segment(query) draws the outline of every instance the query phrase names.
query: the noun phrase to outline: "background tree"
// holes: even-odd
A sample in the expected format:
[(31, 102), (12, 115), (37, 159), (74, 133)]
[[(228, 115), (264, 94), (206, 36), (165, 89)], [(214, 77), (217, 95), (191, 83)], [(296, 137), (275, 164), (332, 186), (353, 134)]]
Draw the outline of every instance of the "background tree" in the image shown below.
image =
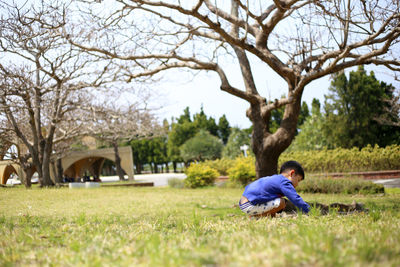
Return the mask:
[(215, 119), (207, 116), (202, 106), (200, 112), (193, 115), (193, 120), (191, 117), (189, 107), (187, 107), (177, 121), (172, 123), (170, 132), (168, 134), (168, 143), (167, 141), (168, 158), (173, 161), (174, 167), (174, 171), (176, 171), (176, 163), (185, 161), (181, 155), (181, 146), (190, 139), (194, 137), (199, 131), (204, 130), (208, 132), (214, 136), (220, 138), (220, 134), (229, 132), (229, 123), (224, 115), (218, 120), (221, 122), (221, 127), (215, 123)]
[(329, 148), (325, 128), (325, 119), (324, 115), (320, 112), (320, 103), (318, 99), (314, 98), (312, 102), (312, 112), (310, 116), (308, 116), (304, 123), (300, 126), (299, 130), (299, 134), (295, 137), (294, 141), (288, 149), (290, 151), (294, 151), (301, 150), (299, 151), (310, 150), (319, 150), (325, 148)]
[(197, 132), (196, 126), (190, 121), (185, 120), (181, 123), (173, 123), (171, 130), (168, 134), (168, 139), (167, 146), (168, 156), (173, 163), (174, 172), (178, 171), (177, 170), (177, 163), (184, 161), (180, 153), (180, 148), (186, 141), (195, 136)]
[(91, 101), (85, 97), (89, 97), (84, 95), (84, 98), (80, 98), (80, 103), (72, 108), (73, 112), (69, 112), (65, 113), (63, 119), (58, 124), (56, 130), (55, 138), (53, 140), (53, 148), (51, 156), (51, 167), (53, 171), (54, 176), (52, 176), (53, 180), (53, 183), (58, 184), (63, 183), (64, 177), (64, 171), (62, 165), (62, 158), (68, 154), (71, 150), (78, 151), (87, 150), (88, 148), (82, 141), (85, 136), (90, 133), (86, 130), (86, 125), (91, 123), (90, 117), (85, 115), (81, 107), (82, 103), (86, 103), (85, 107), (89, 106)]
[(141, 174), (143, 169), (143, 166), (148, 163), (148, 155), (147, 155), (149, 150), (148, 145), (149, 140), (147, 139), (135, 139), (130, 141), (130, 146), (132, 147), (134, 163), (136, 168), (135, 170), (137, 174)]
[(242, 130), (236, 127), (232, 128), (231, 133), (228, 139), (227, 143), (223, 149), (222, 154), (223, 157), (234, 159), (241, 155), (243, 155), (243, 153), (240, 149), (241, 146), (245, 145), (249, 145), (251, 142), (251, 131), (246, 130)]
[(320, 115), (321, 113), (321, 104), (319, 100), (315, 98), (313, 98), (312, 103), (311, 115)]
[(167, 145), (167, 136), (159, 136), (157, 137), (151, 137), (143, 139), (133, 140), (130, 142), (133, 152), (134, 163), (136, 167), (136, 173), (140, 174), (145, 166), (143, 165), (149, 164), (152, 173), (157, 173), (159, 165), (161, 165), (161, 170), (163, 171), (165, 165), (166, 172), (169, 172), (169, 164), (170, 160), (168, 156)]
[[(129, 79), (133, 79), (180, 67), (215, 72), (221, 80), (221, 90), (243, 99), (249, 103), (249, 108), (246, 114), (253, 124), (252, 147), (256, 157), (256, 174), (260, 177), (276, 173), (279, 156), (291, 143), (295, 135), (300, 112), (302, 95), (306, 86), (313, 81), (351, 67), (366, 64), (382, 65), (393, 70), (399, 70), (400, 63), (397, 52), (400, 33), (400, 3), (396, 1), (353, 1), (333, 0), (311, 1), (300, 0), (242, 1), (232, 0), (230, 5), (204, 0), (179, 2), (142, 0), (115, 0), (115, 9), (110, 10), (110, 16), (104, 16), (103, 8), (101, 14), (94, 14), (99, 7), (88, 6), (87, 13), (93, 15), (91, 20), (85, 16), (87, 34), (81, 31), (67, 35), (71, 42), (90, 53), (95, 53), (102, 57), (121, 60), (121, 64), (126, 68)], [(254, 56), (268, 68), (275, 72), (286, 84), (286, 97), (270, 103), (260, 94), (251, 69), (250, 55)], [(225, 71), (224, 60), (218, 60), (221, 55), (226, 56), (227, 53), (234, 56), (242, 74), (243, 86), (239, 89), (230, 83), (229, 74)], [(269, 127), (272, 111), (284, 106), (285, 110), (279, 128), (273, 133)], [(98, 36), (114, 36), (113, 40), (119, 40), (109, 46), (102, 45), (101, 39), (90, 39), (94, 30), (98, 31)], [(135, 24), (138, 17), (147, 19), (145, 23)], [(143, 63), (133, 66), (127, 66), (131, 61)], [(132, 50), (129, 46), (137, 47), (137, 43), (142, 44), (141, 48)], [(94, 23), (101, 24), (100, 28), (94, 29)]]
[(188, 107), (187, 106), (184, 110), (182, 115), (177, 119), (177, 123), (181, 124), (185, 122), (192, 122), (190, 111), (190, 108)]
[(193, 122), (197, 130), (203, 129), (207, 131), (211, 134), (218, 137), (218, 127), (216, 123), (214, 118), (210, 117), (209, 116), (208, 118), (203, 109), (203, 107), (201, 107), (200, 112), (193, 115)]
[(328, 140), (330, 146), (350, 148), (355, 146), (361, 148), (369, 144), (383, 146), (399, 142), (399, 127), (379, 124), (375, 118), (383, 116), (386, 112), (387, 101), (393, 98), (393, 86), (377, 80), (373, 72), (368, 75), (361, 65), (357, 71), (350, 72), (348, 79), (344, 73), (340, 73), (334, 76), (330, 88), (330, 94), (326, 96), (325, 104), (326, 118), (325, 129)]
[(298, 122), (298, 127), (302, 126), (307, 119), (310, 115), (310, 112), (307, 104), (304, 100), (302, 103), (300, 112)]
[(11, 136), (11, 134), (6, 127), (3, 126), (7, 123), (7, 122), (6, 118), (2, 118), (2, 116), (0, 116), (0, 126), (2, 126), (0, 129), (0, 160), (3, 160), (6, 155), (8, 150), (12, 144), (12, 143), (9, 141), (13, 139)]
[(385, 99), (384, 112), (384, 113), (379, 115), (379, 116), (374, 118), (379, 124), (384, 125), (395, 126), (400, 127), (400, 90), (398, 87), (397, 91), (393, 86), (391, 86), (387, 87), (390, 92), (389, 95), (393, 95), (391, 96), (393, 97), (389, 99)]
[[(269, 128), (270, 126), (270, 131), (273, 133), (278, 130), (283, 118), (285, 108), (283, 107), (276, 109), (271, 112), (271, 118)], [(298, 126), (296, 127), (300, 127), (310, 115), (307, 103), (304, 100), (301, 106), (298, 122)], [(296, 132), (297, 134), (297, 130), (296, 128)]]
[[(0, 112), (7, 120), (9, 128), (26, 148), (39, 176), (40, 186), (48, 186), (54, 184), (50, 177), (50, 164), (55, 141), (66, 137), (66, 132), (59, 131), (58, 127), (66, 117), (77, 110), (79, 106), (89, 101), (92, 89), (98, 87), (103, 83), (115, 79), (115, 75), (106, 73), (107, 66), (110, 66), (110, 62), (101, 65), (98, 58), (91, 58), (82, 54), (69, 44), (60, 34), (63, 28), (67, 28), (68, 20), (67, 9), (56, 1), (55, 6), (43, 2), (37, 7), (33, 6), (28, 9), (23, 9), (1, 1), (0, 6), (2, 16), (0, 20), (0, 53), (3, 58), (0, 68)], [(104, 66), (104, 70), (98, 66)], [(96, 69), (92, 63), (97, 65)], [(13, 63), (18, 61), (18, 65)], [(79, 120), (76, 116), (74, 120)]]
[(221, 154), (223, 147), (222, 141), (218, 138), (210, 134), (207, 130), (201, 129), (195, 136), (187, 141), (180, 147), (181, 155), (186, 164), (192, 161), (196, 161), (213, 160), (221, 157)]
[[(31, 177), (36, 171), (36, 167), (33, 163), (30, 151), (20, 139), (16, 136), (15, 129), (4, 115), (0, 121), (0, 138), (3, 144), (4, 144), (5, 154), (1, 153), (0, 160), (2, 160), (4, 156), (16, 163), (20, 165), (25, 174), (19, 177), (22, 183), (28, 188), (31, 186)], [(62, 183), (63, 177), (63, 170), (61, 164), (61, 158), (70, 150), (72, 145), (76, 142), (76, 138), (82, 135), (81, 126), (75, 118), (68, 118), (69, 112), (64, 117), (62, 122), (59, 122), (53, 142), (53, 150), (50, 158), (50, 162), (53, 168), (54, 177), (51, 181), (55, 184)], [(29, 124), (27, 120), (30, 118), (23, 112), (22, 114), (14, 113), (13, 116), (18, 119), (19, 129), (25, 134), (29, 135)], [(14, 149), (10, 149), (10, 147), (14, 147)]]
[(150, 138), (149, 143), (149, 149), (148, 154), (149, 152), (148, 161), (149, 162), (152, 172), (153, 173), (158, 173), (159, 171), (159, 167), (161, 167), (161, 172), (163, 172), (164, 166), (168, 169), (167, 145), (167, 144), (165, 135), (161, 137)]
[(219, 137), (223, 142), (226, 146), (226, 144), (231, 133), (231, 129), (229, 122), (224, 114), (223, 116), (219, 118), (218, 125), (218, 135)]
[[(87, 108), (88, 115), (93, 121), (93, 123), (85, 125), (90, 135), (101, 141), (109, 143), (114, 150), (115, 156), (115, 163), (117, 174), (120, 180), (124, 180), (124, 173), (121, 164), (121, 160), (119, 156), (118, 145), (124, 143), (128, 143), (133, 139), (138, 139), (158, 134), (162, 134), (162, 130), (151, 111), (141, 107), (139, 103), (126, 106), (122, 106), (118, 108), (112, 105), (104, 103), (98, 106), (91, 106)], [(158, 161), (154, 159), (154, 146), (149, 148), (153, 153), (149, 155), (153, 161)]]

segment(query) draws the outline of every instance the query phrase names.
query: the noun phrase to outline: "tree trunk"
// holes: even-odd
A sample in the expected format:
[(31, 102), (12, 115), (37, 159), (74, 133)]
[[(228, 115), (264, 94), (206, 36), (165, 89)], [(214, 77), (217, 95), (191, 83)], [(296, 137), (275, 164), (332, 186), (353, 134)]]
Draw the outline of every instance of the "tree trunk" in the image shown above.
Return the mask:
[(168, 162), (165, 163), (166, 173), (169, 173), (169, 167)]
[(24, 175), (21, 175), (21, 183), (27, 188), (31, 188), (31, 179), (33, 174), (33, 170), (32, 165), (28, 160), (28, 158), (30, 157), (20, 156), (20, 163), (24, 173)]
[(154, 173), (153, 170), (153, 166), (151, 162), (149, 164), (150, 168), (150, 172), (153, 173)]
[(177, 173), (177, 162), (173, 161), (173, 167), (174, 173)]
[(31, 181), (33, 173), (32, 167), (30, 166), (27, 168), (23, 168), (24, 174), (25, 172), (25, 177), (23, 178), (21, 182), (24, 184), (25, 188), (31, 188)]
[(156, 163), (152, 163), (154, 164), (153, 170), (155, 171), (153, 172), (157, 174), (158, 172), (158, 165)]
[(61, 159), (57, 159), (56, 162), (51, 162), (51, 164), (54, 176), (54, 180), (53, 181), (55, 185), (63, 183), (63, 169), (61, 163)]
[(57, 184), (56, 179), (57, 179), (56, 172), (56, 168), (55, 163), (54, 161), (50, 161), (52, 162), (50, 163), (52, 171), (53, 171), (54, 177), (52, 177), (52, 182), (55, 184)]
[(116, 141), (112, 143), (114, 149), (115, 157), (115, 162), (117, 175), (119, 176), (119, 180), (123, 181), (124, 180), (124, 172), (121, 166), (121, 160), (119, 155), (118, 146), (117, 142)]
[(50, 160), (46, 158), (45, 157), (42, 165), (42, 169), (43, 175), (42, 180), (41, 187), (44, 187), (53, 186), (54, 184), (51, 178), (50, 171)]
[(56, 181), (59, 183), (62, 183), (63, 181), (63, 170), (61, 158), (59, 158), (59, 160), (58, 158), (56, 162), (57, 172), (56, 177), (57, 177)]
[(141, 163), (137, 163), (135, 164), (136, 166), (136, 172), (137, 174), (141, 174), (142, 168)]
[(295, 136), (300, 108), (301, 98), (299, 98), (292, 103), (286, 105), (285, 110), (280, 128), (274, 133), (270, 133), (269, 128), (270, 114), (262, 114), (262, 105), (251, 105), (248, 114), (249, 117), (253, 123), (252, 142), (252, 148), (256, 158), (256, 177), (259, 178), (276, 174), (278, 170), (278, 159), (281, 154), (291, 143)]
[(51, 178), (50, 170), (50, 166), (51, 160), (50, 162), (51, 149), (49, 152), (49, 149), (45, 149), (43, 152), (42, 163), (42, 180), (40, 184), (41, 187), (55, 186)]
[(277, 170), (279, 155), (274, 155), (274, 153), (270, 153), (270, 150), (266, 149), (264, 151), (260, 150), (258, 154), (256, 154), (256, 160), (255, 164), (256, 170), (256, 177), (259, 178), (272, 175), (277, 173)]
[(36, 170), (36, 171), (38, 174), (39, 183), (41, 186), (42, 182), (42, 176), (43, 178), (42, 170), (42, 166), (39, 160), (38, 155), (32, 154), (32, 165), (35, 166)]

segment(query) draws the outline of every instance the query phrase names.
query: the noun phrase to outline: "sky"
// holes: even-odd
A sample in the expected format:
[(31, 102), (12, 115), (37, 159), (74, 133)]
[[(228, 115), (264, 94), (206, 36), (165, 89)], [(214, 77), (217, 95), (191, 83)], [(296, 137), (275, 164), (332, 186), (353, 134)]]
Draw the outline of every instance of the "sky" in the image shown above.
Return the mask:
[[(157, 86), (157, 90), (162, 93), (163, 100), (161, 101), (164, 107), (159, 112), (160, 118), (165, 118), (171, 121), (171, 117), (179, 117), (185, 108), (189, 107), (192, 115), (200, 111), (202, 105), (206, 115), (214, 118), (218, 124), (219, 117), (225, 114), (231, 126), (242, 128), (247, 128), (251, 126), (251, 122), (246, 116), (246, 111), (249, 106), (248, 102), (220, 90), (220, 80), (216, 73), (210, 72), (201, 72), (193, 78), (185, 72), (181, 71), (177, 71), (172, 74), (166, 72), (165, 75), (170, 76), (168, 82), (162, 82)], [(268, 99), (273, 99), (278, 98), (283, 94), (287, 94), (287, 88), (281, 78), (263, 65), (253, 60), (253, 71), (256, 78), (256, 84), (260, 93)], [(302, 98), (308, 105), (310, 109), (313, 98), (319, 99), (322, 105), (327, 94), (331, 79), (327, 76), (314, 81), (306, 86)], [(373, 70), (378, 80), (393, 84), (396, 88), (400, 89), (400, 83), (394, 80), (389, 70), (371, 65), (372, 66), (364, 66), (368, 73)], [(232, 84), (239, 88), (243, 88), (238, 69), (228, 67), (230, 75), (233, 81)], [(348, 74), (353, 68), (345, 72)]]

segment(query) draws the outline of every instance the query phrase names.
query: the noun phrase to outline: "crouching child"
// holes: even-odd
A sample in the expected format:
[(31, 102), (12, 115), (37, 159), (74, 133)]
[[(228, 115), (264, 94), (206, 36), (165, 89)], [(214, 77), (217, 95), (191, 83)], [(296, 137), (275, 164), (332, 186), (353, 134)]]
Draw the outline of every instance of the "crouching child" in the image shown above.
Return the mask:
[(242, 211), (250, 216), (250, 218), (259, 217), (270, 216), (274, 217), (276, 213), (284, 209), (286, 205), (286, 200), (282, 197), (285, 196), (304, 213), (309, 213), (310, 207), (298, 194), (295, 189), (300, 181), (304, 180), (305, 177), (303, 168), (297, 161), (288, 161), (283, 163), (280, 169), (280, 174), (270, 176), (261, 178), (253, 182), (246, 186), (243, 194), (238, 205)]

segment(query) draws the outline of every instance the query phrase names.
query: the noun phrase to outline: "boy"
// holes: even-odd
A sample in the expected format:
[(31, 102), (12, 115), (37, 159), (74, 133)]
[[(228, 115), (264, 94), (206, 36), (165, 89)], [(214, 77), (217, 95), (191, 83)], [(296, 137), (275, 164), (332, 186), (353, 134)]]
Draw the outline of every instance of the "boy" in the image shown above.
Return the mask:
[(310, 207), (297, 193), (295, 189), (300, 181), (305, 179), (303, 167), (297, 161), (288, 161), (283, 163), (280, 170), (280, 174), (261, 178), (247, 185), (241, 198), (239, 204), (241, 210), (250, 216), (250, 218), (255, 217), (270, 216), (274, 217), (277, 212), (283, 210), (286, 205), (286, 201), (281, 197), (285, 196), (304, 213), (308, 213), (310, 208)]

